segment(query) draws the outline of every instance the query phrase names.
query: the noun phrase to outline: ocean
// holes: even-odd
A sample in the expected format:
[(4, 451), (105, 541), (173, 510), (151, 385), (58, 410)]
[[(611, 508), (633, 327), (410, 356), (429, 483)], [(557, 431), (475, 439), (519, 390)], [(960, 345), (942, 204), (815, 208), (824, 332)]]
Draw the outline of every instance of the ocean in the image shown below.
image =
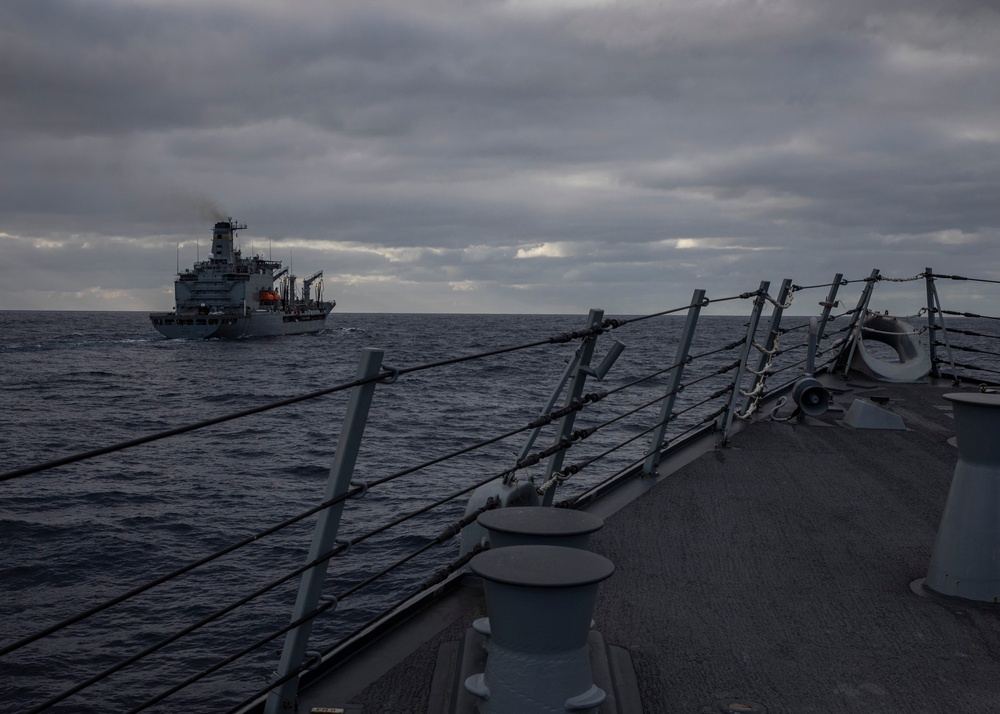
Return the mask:
[[(342, 392), (0, 483), (0, 647), (304, 511), (320, 502), (348, 397)], [(384, 348), (386, 366), (409, 367), (536, 341), (584, 326), (586, 315), (484, 315), (332, 314), (327, 330), (318, 334), (221, 342), (165, 340), (152, 329), (144, 312), (0, 312), (2, 472), (338, 385), (353, 379), (362, 347)], [(0, 659), (0, 711), (22, 713), (302, 564), (311, 537), (313, 517)], [(537, 416), (577, 346), (577, 342), (532, 348), (404, 375), (393, 385), (378, 386), (355, 477), (370, 481), (522, 426)], [(293, 579), (227, 616), (47, 709), (54, 712), (112, 712), (133, 710), (154, 695), (287, 624), (298, 579)], [(510, 467), (527, 437), (523, 434), (400, 478), (347, 504), (340, 534), (351, 538)], [(662, 372), (578, 415), (577, 427), (609, 424), (568, 452), (566, 463), (588, 459), (632, 438), (631, 445), (588, 467), (561, 486), (556, 500), (572, 496), (636, 460), (650, 443), (644, 431), (656, 418), (658, 403), (631, 417), (626, 413), (662, 395), (667, 377)], [(343, 593), (393, 560), (424, 545), (465, 511), (465, 496), (356, 545), (331, 561), (327, 593)], [(389, 606), (459, 554), (454, 539), (341, 601), (335, 612), (318, 619), (311, 638), (317, 650), (335, 642)], [(704, 316), (691, 353), (713, 353), (689, 366), (671, 435), (692, 427), (723, 404), (717, 399), (696, 407), (732, 376), (706, 376), (737, 359), (739, 349), (721, 349), (745, 332), (746, 317)], [(224, 712), (261, 688), (275, 667), (284, 637), (278, 638), (146, 711)], [(595, 363), (606, 353), (608, 339), (621, 339), (627, 349), (603, 382), (589, 381), (587, 390), (617, 388), (672, 365), (683, 317), (669, 316), (630, 323), (599, 339)], [(779, 358), (793, 367), (774, 377), (780, 383), (796, 378), (804, 350)], [(805, 330), (783, 336), (783, 349), (805, 342)], [(552, 443), (551, 427), (536, 441), (536, 450)], [(802, 325), (806, 318), (786, 318), (786, 326)]]

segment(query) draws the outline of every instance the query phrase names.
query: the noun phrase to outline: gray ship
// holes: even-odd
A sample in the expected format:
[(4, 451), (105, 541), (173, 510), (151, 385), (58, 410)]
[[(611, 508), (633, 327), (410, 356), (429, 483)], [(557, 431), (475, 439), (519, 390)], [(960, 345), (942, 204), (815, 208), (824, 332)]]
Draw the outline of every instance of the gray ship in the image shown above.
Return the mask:
[(246, 225), (229, 218), (214, 225), (211, 254), (208, 260), (196, 262), (192, 268), (179, 273), (175, 285), (175, 311), (151, 313), (150, 320), (157, 331), (170, 339), (222, 339), (312, 333), (324, 329), (328, 315), (335, 305), (335, 301), (323, 302), (322, 297), (322, 270), (302, 281), (301, 292), (297, 294), (296, 277), (278, 261), (266, 260), (257, 255), (247, 258), (233, 245), (237, 230), (246, 229)]

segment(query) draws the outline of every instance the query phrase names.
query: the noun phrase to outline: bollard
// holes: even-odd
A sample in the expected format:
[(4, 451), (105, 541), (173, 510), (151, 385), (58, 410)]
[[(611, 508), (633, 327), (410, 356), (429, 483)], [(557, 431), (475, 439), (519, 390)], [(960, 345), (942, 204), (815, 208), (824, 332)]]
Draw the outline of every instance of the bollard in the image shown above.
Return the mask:
[(924, 587), (934, 593), (981, 602), (1000, 603), (1000, 448), (1000, 394), (952, 393), (943, 396), (953, 403), (958, 445), (958, 461), (940, 524)]
[(516, 545), (479, 553), (470, 563), (473, 572), (483, 578), (492, 632), (492, 644), (484, 672), (470, 676), (465, 681), (465, 689), (480, 698), (477, 709), (483, 714), (550, 714), (554, 712), (593, 712), (606, 698), (606, 693), (593, 682), (588, 645), (588, 635), (599, 584), (613, 573), (614, 565), (602, 556), (585, 550), (545, 545)]
[(589, 535), (603, 527), (603, 520), (598, 516), (581, 511), (560, 508), (542, 507), (514, 507), (488, 511), (477, 517), (477, 522), (488, 531), (491, 549), (516, 545), (551, 545), (587, 549)]
[[(518, 545), (551, 545), (587, 550), (589, 535), (603, 527), (603, 520), (598, 516), (581, 511), (548, 507), (510, 507), (485, 512), (477, 518), (477, 523), (487, 530), (491, 549)], [(484, 617), (474, 620), (473, 628), (482, 635), (491, 636), (489, 618)]]

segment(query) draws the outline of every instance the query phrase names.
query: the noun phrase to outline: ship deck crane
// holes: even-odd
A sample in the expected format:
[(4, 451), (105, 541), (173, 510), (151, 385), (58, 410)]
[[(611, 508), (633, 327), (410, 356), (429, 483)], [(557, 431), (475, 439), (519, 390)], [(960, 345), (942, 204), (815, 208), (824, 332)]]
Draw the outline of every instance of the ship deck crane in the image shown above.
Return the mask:
[[(322, 277), (323, 272), (321, 269), (308, 278), (302, 281), (303, 289), (302, 297), (304, 301), (309, 302), (309, 295), (312, 283)], [(319, 301), (320, 297), (319, 291), (318, 289), (316, 300)]]

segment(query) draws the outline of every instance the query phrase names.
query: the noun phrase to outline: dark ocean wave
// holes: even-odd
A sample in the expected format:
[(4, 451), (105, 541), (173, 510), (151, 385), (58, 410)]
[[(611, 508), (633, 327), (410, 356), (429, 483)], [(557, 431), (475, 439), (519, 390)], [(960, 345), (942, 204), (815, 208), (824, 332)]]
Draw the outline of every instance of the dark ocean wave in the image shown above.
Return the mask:
[[(5, 643), (270, 527), (322, 501), (348, 395), (341, 392), (0, 485), (0, 618)], [(318, 335), (232, 342), (163, 340), (154, 335), (145, 315), (137, 313), (0, 313), (0, 351), (4, 356), (0, 449), (9, 470), (352, 381), (361, 349), (372, 344), (384, 348), (386, 365), (411, 366), (522, 343), (582, 327), (585, 316), (335, 315), (330, 328)], [(354, 478), (368, 483), (524, 426), (539, 414), (573, 353), (574, 345), (555, 345), (402, 376), (394, 386), (378, 386)], [(303, 564), (315, 516), (165, 585), (0, 661), (0, 712), (20, 711)], [(348, 552), (331, 560), (326, 593), (341, 593), (423, 547), (465, 512), (466, 495), (381, 534), (373, 530), (502, 472), (515, 462), (528, 436), (522, 433), (482, 449), (401, 477), (344, 504), (340, 536), (359, 540)], [(181, 647), (174, 647), (58, 705), (52, 712), (122, 711), (288, 622), (296, 579), (254, 600)], [(437, 546), (340, 603), (336, 612), (315, 624), (315, 646), (331, 644), (381, 611), (457, 556), (457, 544)], [(216, 712), (259, 688), (276, 663), (279, 640), (150, 711)], [(673, 318), (637, 323), (617, 337), (629, 345), (604, 382), (588, 381), (588, 390), (607, 389), (645, 377), (670, 363), (682, 320)], [(662, 374), (647, 379), (644, 390), (621, 391), (579, 415), (578, 426), (600, 426), (665, 391), (668, 379)], [(659, 405), (598, 431), (566, 452), (566, 463), (580, 462), (645, 430)], [(743, 335), (745, 318), (705, 317), (710, 323), (692, 351), (707, 351)], [(578, 493), (636, 457), (633, 449), (573, 476), (561, 494)], [(690, 366), (685, 377), (695, 379), (735, 360), (739, 353), (730, 350)], [(725, 383), (725, 376), (694, 385), (682, 394), (686, 405), (705, 398)], [(717, 408), (717, 401), (685, 413), (672, 428), (677, 434)], [(552, 444), (554, 427), (543, 428), (534, 449)], [(525, 473), (540, 478), (546, 467), (541, 463)], [(634, 447), (641, 453), (649, 439), (641, 436)]]

